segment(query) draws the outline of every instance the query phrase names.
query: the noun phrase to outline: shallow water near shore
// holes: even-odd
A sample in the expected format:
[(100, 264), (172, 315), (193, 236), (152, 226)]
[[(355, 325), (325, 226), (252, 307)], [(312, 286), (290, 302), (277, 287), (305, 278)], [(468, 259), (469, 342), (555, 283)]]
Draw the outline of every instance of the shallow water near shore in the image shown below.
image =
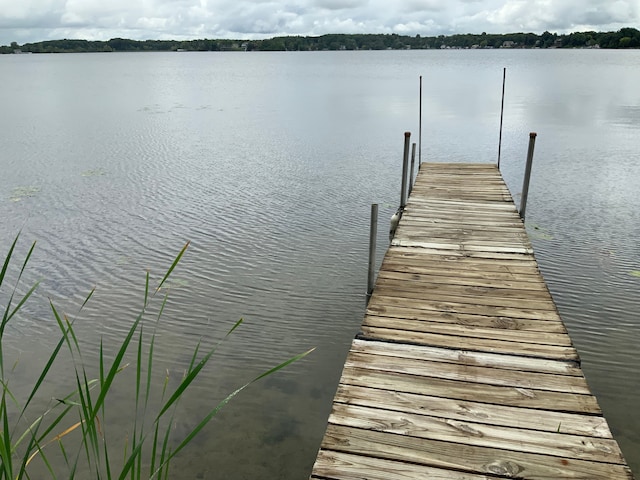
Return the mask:
[[(399, 202), (403, 131), (418, 133), (418, 76), (423, 75), (423, 161), (496, 162), (503, 66), (508, 68), (501, 167), (515, 200), (519, 202), (529, 131), (538, 132), (526, 220), (539, 265), (579, 352), (586, 376), (632, 469), (640, 475), (640, 356), (636, 355), (640, 337), (640, 276), (639, 216), (640, 52), (592, 50), (434, 51), (227, 53), (137, 53), (0, 56), (0, 80), (6, 93), (0, 118), (0, 223), (0, 246), (5, 252), (20, 229), (23, 253), (32, 240), (38, 243), (26, 280), (42, 279), (37, 295), (7, 334), (7, 351), (19, 359), (13, 386), (29, 382), (57, 340), (57, 328), (47, 306), (49, 298), (71, 315), (94, 285), (97, 293), (76, 324), (89, 354), (98, 352), (100, 338), (114, 346), (141, 307), (146, 270), (158, 280), (187, 240), (191, 246), (170, 281), (170, 302), (159, 332), (158, 369), (179, 378), (198, 339), (215, 344), (241, 316), (246, 322), (220, 349), (210, 369), (183, 403), (176, 425), (177, 433), (186, 432), (213, 404), (259, 372), (313, 346), (313, 354), (240, 394), (174, 463), (180, 478), (306, 478), (311, 471), (346, 353), (364, 315), (370, 203), (380, 203), (379, 262), (386, 248), (386, 223)], [(53, 395), (69, 387), (63, 367), (47, 388)], [(130, 408), (126, 386), (113, 397), (113, 410)], [(116, 414), (109, 421), (115, 432), (126, 432), (130, 425)]]

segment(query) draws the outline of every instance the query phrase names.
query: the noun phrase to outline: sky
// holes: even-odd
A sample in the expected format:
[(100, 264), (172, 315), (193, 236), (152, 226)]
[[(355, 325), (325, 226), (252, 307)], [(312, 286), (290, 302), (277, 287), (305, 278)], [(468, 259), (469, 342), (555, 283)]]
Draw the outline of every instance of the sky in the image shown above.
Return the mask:
[(0, 0), (0, 45), (8, 45), (12, 42), (24, 43), (67, 38), (93, 40), (106, 40), (116, 37), (140, 40), (149, 39), (259, 39), (285, 35), (315, 36), (330, 33), (390, 33), (427, 36), (460, 33), (554, 32), (559, 34), (585, 30), (614, 31), (624, 27), (640, 28), (640, 0), (289, 0), (281, 1), (259, 0)]

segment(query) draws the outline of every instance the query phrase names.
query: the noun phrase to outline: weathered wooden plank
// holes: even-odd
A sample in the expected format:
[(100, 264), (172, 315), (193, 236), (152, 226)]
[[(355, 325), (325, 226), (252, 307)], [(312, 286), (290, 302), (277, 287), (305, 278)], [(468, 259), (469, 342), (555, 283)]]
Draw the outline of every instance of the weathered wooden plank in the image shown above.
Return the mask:
[(415, 184), (412, 190), (412, 194), (428, 196), (432, 198), (441, 199), (450, 199), (466, 201), (491, 202), (502, 203), (511, 201), (512, 198), (509, 191), (505, 186), (494, 183), (484, 185), (479, 183), (469, 184), (448, 179), (442, 178), (439, 183), (419, 183)]
[[(501, 178), (499, 172), (484, 171), (478, 171), (474, 172), (468, 171), (451, 171), (449, 172), (433, 170), (426, 172), (421, 170), (421, 174), (417, 176), (415, 184), (424, 185), (438, 185), (445, 182), (465, 182), (470, 185), (474, 185), (478, 184), (482, 185), (486, 182), (490, 182), (490, 184), (495, 184), (497, 179)], [(506, 186), (503, 182), (502, 186)]]
[(441, 178), (439, 183), (415, 183), (411, 193), (427, 195), (433, 198), (449, 198), (461, 200), (467, 200), (504, 202), (511, 201), (511, 194), (505, 186), (494, 183), (485, 185), (477, 183), (471, 184), (467, 184), (449, 179)]
[(350, 352), (346, 358), (345, 366), (357, 368), (402, 373), (431, 378), (438, 378), (468, 382), (527, 389), (537, 389), (579, 394), (590, 394), (589, 389), (583, 377), (550, 374), (525, 371), (517, 371), (464, 364), (458, 364), (401, 358), (389, 356)]
[(473, 225), (477, 222), (489, 224), (494, 224), (500, 226), (504, 224), (516, 228), (523, 228), (523, 224), (517, 215), (506, 212), (498, 214), (486, 213), (479, 212), (475, 213), (452, 209), (434, 208), (429, 210), (417, 204), (408, 203), (402, 216), (409, 221), (413, 220), (430, 219), (436, 220), (441, 219), (445, 219), (450, 223), (456, 223)]
[(435, 238), (448, 238), (468, 241), (475, 240), (480, 241), (511, 242), (515, 242), (526, 245), (530, 243), (525, 231), (522, 228), (510, 225), (504, 226), (487, 226), (480, 228), (476, 225), (458, 225), (450, 224), (445, 226), (417, 221), (412, 218), (409, 218), (400, 226), (407, 235), (418, 235), (427, 236)]
[(509, 478), (524, 478), (534, 480), (565, 479), (596, 480), (633, 479), (630, 470), (621, 465), (563, 458), (536, 454), (508, 451), (486, 447), (472, 446), (415, 437), (383, 433), (338, 425), (329, 424), (322, 446), (326, 449), (412, 463), (473, 473), (491, 474)]
[[(454, 196), (449, 189), (447, 195), (433, 196), (435, 189), (431, 188), (424, 192), (414, 190), (405, 207), (405, 212), (410, 216), (414, 215), (426, 218), (433, 214), (443, 217), (445, 212), (457, 217), (466, 215), (477, 216), (486, 216), (503, 221), (509, 221), (523, 228), (524, 224), (512, 201), (504, 198), (500, 192), (482, 194), (488, 198), (459, 198), (456, 192)], [(493, 196), (495, 200), (489, 200), (488, 196)]]
[(398, 306), (424, 310), (432, 310), (444, 312), (479, 315), (495, 317), (502, 317), (556, 321), (560, 320), (559, 314), (555, 311), (546, 309), (525, 308), (497, 305), (475, 305), (466, 301), (455, 301), (448, 299), (446, 301), (429, 299), (415, 299), (405, 296), (401, 297), (393, 296), (386, 296), (380, 293), (372, 296), (368, 306), (372, 307), (380, 305), (389, 306)]
[(507, 406), (408, 393), (375, 388), (340, 384), (333, 402), (343, 403), (432, 416), (442, 418), (523, 429), (611, 439), (612, 435), (605, 419), (600, 416)]
[(400, 342), (415, 345), (425, 345), (451, 349), (459, 348), (463, 344), (468, 351), (473, 351), (531, 356), (549, 359), (568, 360), (579, 361), (578, 354), (572, 346), (552, 345), (541, 343), (526, 343), (522, 341), (505, 340), (493, 338), (488, 334), (484, 337), (472, 336), (470, 332), (456, 332), (456, 327), (447, 329), (437, 324), (426, 332), (415, 329), (410, 330), (399, 328), (405, 325), (393, 325), (396, 327), (369, 325), (367, 321), (361, 328), (359, 338), (384, 341)]
[[(499, 328), (485, 328), (454, 323), (433, 322), (428, 319), (411, 319), (396, 317), (373, 315), (366, 315), (362, 325), (377, 328), (387, 328), (412, 332), (419, 332), (429, 334), (448, 335), (458, 337), (467, 337), (479, 339), (498, 340), (505, 343), (505, 348), (509, 348), (511, 342), (531, 344), (531, 348), (535, 348), (535, 345), (546, 345), (566, 347), (573, 346), (570, 338), (565, 333), (550, 333), (535, 331), (512, 330)], [(465, 339), (457, 339), (467, 347)]]
[(463, 420), (457, 420), (407, 412), (403, 412), (400, 417), (397, 412), (385, 409), (335, 403), (328, 421), (332, 424), (368, 430), (428, 439), (503, 450), (509, 452), (520, 452), (599, 462), (624, 464), (623, 456), (615, 440), (602, 438), (500, 426), (496, 426)]
[(405, 246), (396, 245), (392, 242), (390, 247), (395, 249), (404, 250), (407, 254), (414, 253), (446, 257), (453, 257), (455, 256), (476, 259), (485, 259), (483, 260), (493, 259), (504, 262), (511, 261), (525, 263), (535, 261), (532, 253), (487, 252), (483, 251), (444, 250), (432, 247), (404, 245)]
[(423, 221), (419, 218), (413, 218), (409, 217), (406, 222), (402, 223), (401, 227), (407, 235), (417, 235), (430, 236), (436, 238), (453, 238), (466, 241), (475, 240), (480, 241), (511, 242), (526, 244), (530, 243), (525, 231), (521, 228), (508, 223), (486, 222), (480, 226), (477, 224), (468, 222), (460, 223), (451, 222), (445, 225), (442, 225), (434, 222), (432, 216), (429, 222)]
[(507, 253), (514, 254), (533, 254), (532, 248), (520, 246), (493, 246), (471, 245), (463, 245), (456, 243), (442, 243), (435, 241), (426, 241), (414, 240), (396, 235), (392, 242), (393, 246), (415, 247), (454, 251), (469, 252)]
[(396, 306), (371, 303), (367, 306), (366, 314), (373, 316), (382, 316), (422, 321), (436, 322), (497, 330), (514, 330), (526, 332), (561, 333), (566, 333), (566, 327), (559, 319), (551, 320), (545, 320), (521, 318), (490, 316), (414, 308), (402, 306)]
[(436, 199), (423, 196), (416, 195), (410, 197), (410, 201), (418, 201), (426, 207), (432, 206), (453, 207), (460, 207), (469, 209), (498, 210), (502, 210), (515, 212), (517, 215), (517, 210), (515, 206), (512, 202), (480, 202), (466, 201), (451, 199)]
[[(433, 293), (445, 296), (464, 296), (489, 298), (529, 300), (546, 303), (550, 309), (555, 310), (555, 306), (549, 292), (546, 288), (528, 289), (521, 289), (506, 287), (480, 286), (463, 283), (453, 282), (443, 282), (423, 281), (419, 278), (405, 279), (389, 278), (389, 276), (383, 274), (378, 276), (376, 284), (382, 287), (394, 288), (403, 291), (414, 291), (422, 293)], [(543, 287), (542, 283), (536, 281), (536, 286)]]
[(382, 341), (399, 342), (414, 345), (426, 345), (453, 349), (463, 345), (469, 351), (510, 354), (560, 360), (579, 360), (578, 354), (573, 347), (507, 341), (452, 334), (414, 331), (365, 325), (361, 327), (361, 334), (358, 338)]
[(501, 250), (489, 250), (487, 251), (523, 252), (527, 252), (531, 250), (531, 246), (523, 241), (514, 237), (513, 239), (503, 238), (493, 238), (480, 235), (476, 236), (466, 235), (459, 235), (454, 232), (450, 234), (432, 234), (426, 230), (403, 228), (397, 228), (394, 239), (408, 241), (447, 245), (447, 247), (439, 247), (449, 249), (455, 246), (464, 248), (477, 247), (476, 250), (482, 250), (486, 251), (490, 248), (495, 248)]
[(485, 258), (481, 257), (467, 257), (462, 255), (439, 251), (428, 252), (412, 249), (391, 246), (385, 256), (383, 262), (403, 263), (409, 266), (424, 267), (434, 267), (452, 269), (463, 271), (479, 271), (508, 273), (514, 275), (523, 275), (539, 274), (539, 269), (532, 255), (521, 255), (516, 258), (506, 258), (502, 256)]
[[(483, 259), (477, 262), (472, 258), (439, 256), (435, 259), (422, 261), (419, 257), (393, 255), (385, 256), (378, 276), (382, 278), (395, 278), (407, 280), (417, 280), (434, 281), (441, 277), (467, 279), (483, 279), (507, 282), (516, 285), (538, 285), (547, 288), (540, 272), (535, 266), (511, 266), (506, 262), (497, 262), (492, 265), (485, 264)], [(411, 278), (407, 278), (408, 275), (415, 275)]]
[(433, 377), (427, 378), (423, 376), (353, 367), (345, 367), (341, 379), (341, 384), (383, 389), (458, 400), (471, 401), (504, 406), (511, 406), (562, 412), (569, 412), (591, 414), (602, 414), (595, 397), (589, 394), (573, 394), (529, 388), (511, 387), (437, 378)]
[(352, 344), (351, 352), (367, 353), (374, 355), (387, 356), (407, 359), (424, 360), (449, 363), (460, 365), (471, 365), (520, 371), (527, 371), (562, 375), (583, 376), (578, 364), (574, 361), (556, 360), (524, 357), (514, 354), (510, 355), (485, 352), (475, 352), (460, 348), (451, 349), (432, 346), (419, 346), (386, 342), (355, 339)]
[[(481, 207), (471, 205), (465, 206), (472, 203), (471, 201), (463, 202), (436, 203), (422, 199), (418, 196), (413, 196), (407, 203), (404, 214), (409, 216), (414, 212), (422, 215), (435, 213), (441, 215), (450, 215), (454, 217), (483, 218), (500, 220), (504, 220), (508, 219), (515, 222), (521, 219), (513, 203), (505, 202), (484, 202), (493, 206), (493, 208)], [(521, 227), (523, 222), (520, 222)]]
[[(400, 299), (413, 299), (419, 301), (435, 301), (461, 303), (468, 303), (477, 306), (509, 307), (545, 311), (556, 311), (555, 305), (551, 302), (543, 298), (530, 298), (532, 299), (519, 298), (513, 294), (505, 294), (504, 296), (490, 295), (491, 292), (482, 293), (476, 297), (466, 294), (462, 291), (451, 286), (451, 290), (443, 289), (431, 289), (422, 291), (418, 288), (413, 288), (408, 285), (403, 287), (396, 284), (384, 282), (377, 285), (376, 289), (376, 293), (380, 296), (394, 297)], [(474, 287), (467, 287), (470, 289)], [(515, 290), (512, 292), (519, 292)]]
[(441, 480), (490, 480), (495, 478), (484, 475), (472, 474), (408, 463), (376, 458), (368, 456), (354, 455), (335, 451), (321, 450), (314, 465), (312, 479), (339, 480), (414, 480), (418, 479)]
[(378, 273), (378, 279), (394, 280), (413, 285), (420, 285), (437, 284), (467, 286), (517, 290), (548, 292), (547, 286), (539, 275), (522, 276), (517, 277), (512, 274), (476, 271), (459, 271), (453, 272), (449, 269), (441, 268), (423, 269), (419, 271), (407, 272), (400, 263), (387, 262), (384, 269)]

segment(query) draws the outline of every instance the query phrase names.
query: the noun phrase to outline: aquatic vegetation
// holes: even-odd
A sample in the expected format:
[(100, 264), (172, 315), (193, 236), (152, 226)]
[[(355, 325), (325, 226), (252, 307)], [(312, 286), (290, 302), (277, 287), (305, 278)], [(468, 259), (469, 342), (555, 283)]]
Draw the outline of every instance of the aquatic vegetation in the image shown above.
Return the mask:
[[(91, 478), (168, 479), (171, 460), (190, 443), (193, 439), (229, 401), (253, 383), (308, 355), (313, 349), (295, 356), (243, 384), (205, 412), (198, 424), (190, 428), (181, 439), (172, 439), (174, 416), (176, 407), (200, 373), (204, 370), (218, 346), (243, 323), (239, 319), (215, 347), (206, 347), (198, 342), (190, 356), (190, 362), (177, 386), (169, 389), (168, 375), (161, 386), (154, 383), (154, 352), (156, 328), (162, 317), (168, 296), (167, 281), (187, 249), (188, 243), (183, 247), (156, 287), (152, 287), (149, 272), (146, 277), (142, 307), (112, 355), (107, 353), (101, 340), (97, 360), (97, 378), (92, 378), (87, 367), (90, 362), (83, 351), (82, 342), (74, 327), (75, 320), (63, 315), (50, 300), (50, 308), (60, 332), (60, 337), (34, 382), (25, 401), (21, 403), (12, 391), (3, 346), (3, 340), (10, 322), (19, 320), (19, 312), (39, 286), (24, 287), (22, 278), (35, 247), (34, 242), (17, 272), (14, 286), (6, 287), (18, 239), (16, 238), (9, 249), (0, 272), (0, 298), (7, 298), (0, 324), (0, 480), (31, 478), (28, 466), (38, 457), (52, 478), (85, 476), (87, 468)], [(131, 389), (136, 397), (132, 430), (127, 440), (114, 443), (108, 436), (107, 410), (114, 409), (106, 398), (125, 368), (135, 369), (135, 381)], [(57, 359), (66, 350), (74, 363), (69, 372), (75, 387), (64, 397), (52, 399), (46, 408), (33, 419), (33, 407), (39, 397)], [(58, 465), (50, 460), (54, 454), (63, 459), (63, 474)], [(93, 289), (83, 301), (79, 311), (89, 302), (93, 294)], [(132, 355), (135, 359), (131, 368), (124, 360)], [(157, 409), (150, 400), (160, 397)], [(122, 448), (124, 452), (113, 452), (117, 448)]]
[(106, 171), (100, 168), (96, 169), (94, 169), (83, 171), (81, 175), (84, 177), (101, 176), (106, 175)]
[(16, 202), (20, 201), (25, 198), (33, 197), (40, 192), (41, 188), (37, 186), (22, 186), (16, 187), (11, 191), (10, 199), (12, 202)]
[(548, 241), (554, 239), (553, 235), (547, 230), (537, 225), (526, 223), (525, 227), (529, 236), (533, 240), (543, 240)]

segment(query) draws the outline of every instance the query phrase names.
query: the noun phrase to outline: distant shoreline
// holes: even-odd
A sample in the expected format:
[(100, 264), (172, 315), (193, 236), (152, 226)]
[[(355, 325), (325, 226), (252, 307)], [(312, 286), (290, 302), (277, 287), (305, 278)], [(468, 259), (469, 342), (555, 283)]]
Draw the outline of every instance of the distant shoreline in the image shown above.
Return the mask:
[(136, 40), (116, 38), (105, 41), (92, 41), (77, 39), (50, 40), (20, 45), (16, 42), (0, 47), (0, 54), (41, 53), (66, 53), (158, 51), (297, 51), (350, 50), (412, 50), (435, 49), (487, 49), (508, 48), (512, 49), (555, 48), (574, 48), (635, 49), (640, 48), (640, 30), (633, 28), (623, 28), (615, 32), (577, 32), (560, 35), (546, 31), (542, 34), (528, 33), (488, 34), (459, 34), (447, 36), (408, 36), (393, 34), (330, 34), (319, 36), (287, 36), (258, 40), (203, 39), (182, 41), (174, 40)]

